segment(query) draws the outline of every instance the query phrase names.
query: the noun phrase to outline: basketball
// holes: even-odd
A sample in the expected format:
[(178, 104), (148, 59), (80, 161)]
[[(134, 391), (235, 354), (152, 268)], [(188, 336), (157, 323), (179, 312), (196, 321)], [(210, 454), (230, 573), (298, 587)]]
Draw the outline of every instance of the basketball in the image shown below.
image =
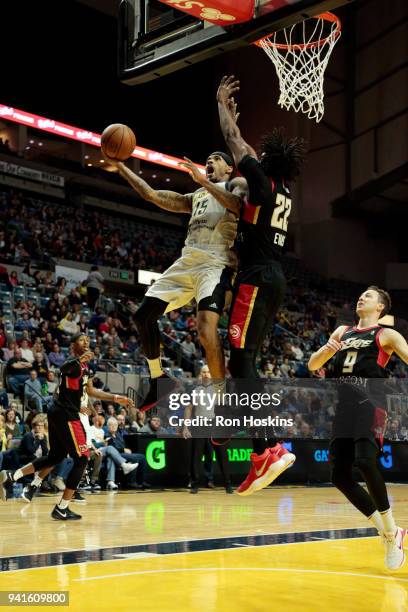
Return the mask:
[(128, 126), (121, 124), (110, 124), (103, 132), (101, 138), (101, 147), (102, 151), (107, 157), (121, 161), (125, 161), (131, 156), (136, 144), (136, 139), (134, 133)]

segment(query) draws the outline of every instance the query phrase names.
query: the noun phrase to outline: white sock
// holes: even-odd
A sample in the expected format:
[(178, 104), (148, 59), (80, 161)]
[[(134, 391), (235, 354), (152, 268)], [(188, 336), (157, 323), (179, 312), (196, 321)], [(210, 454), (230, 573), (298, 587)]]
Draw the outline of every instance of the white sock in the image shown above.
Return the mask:
[(68, 508), (69, 502), (71, 500), (66, 500), (62, 498), (58, 505), (58, 506), (60, 509), (64, 509)]
[(151, 378), (156, 378), (160, 377), (163, 373), (163, 371), (161, 365), (161, 361), (160, 357), (155, 359), (150, 360), (146, 358), (149, 367), (150, 373)]
[(384, 527), (384, 531), (387, 533), (392, 533), (393, 535), (396, 533), (397, 527), (393, 517), (391, 507), (389, 510), (380, 513), (383, 523)]
[(13, 480), (16, 481), (17, 481), (24, 476), (24, 475), (21, 469), (17, 469), (14, 473), (13, 476)]
[(38, 487), (40, 487), (43, 480), (39, 475), (39, 472), (35, 472), (33, 482), (32, 480), (32, 485)]
[(383, 533), (384, 529), (384, 526), (382, 518), (379, 512), (377, 510), (369, 517), (368, 518), (369, 522), (376, 528), (379, 534)]

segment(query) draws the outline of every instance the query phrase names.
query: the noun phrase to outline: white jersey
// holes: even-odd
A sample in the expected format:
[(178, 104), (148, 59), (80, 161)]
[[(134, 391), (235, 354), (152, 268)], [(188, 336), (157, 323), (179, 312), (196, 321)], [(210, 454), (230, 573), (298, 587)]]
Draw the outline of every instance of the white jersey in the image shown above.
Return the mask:
[[(238, 218), (235, 214), (225, 208), (204, 188), (199, 188), (192, 196), (192, 214), (189, 222), (188, 231), (185, 243), (186, 247), (190, 247), (202, 250), (224, 260), (228, 263), (233, 265), (236, 259), (233, 247), (237, 232)], [(217, 186), (225, 189), (226, 182), (217, 183)]]

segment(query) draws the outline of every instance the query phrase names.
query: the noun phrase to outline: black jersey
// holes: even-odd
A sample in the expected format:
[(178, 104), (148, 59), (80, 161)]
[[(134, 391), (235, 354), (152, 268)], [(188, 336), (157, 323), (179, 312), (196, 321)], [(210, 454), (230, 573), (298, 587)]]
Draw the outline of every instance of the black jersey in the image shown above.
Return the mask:
[(67, 420), (78, 420), (81, 406), (86, 406), (88, 402), (87, 387), (88, 380), (93, 376), (93, 372), (89, 368), (87, 363), (81, 363), (78, 358), (72, 358), (66, 360), (60, 369), (60, 380), (54, 404), (55, 409), (64, 411)]
[(239, 171), (247, 181), (249, 193), (241, 214), (238, 228), (237, 243), (241, 266), (263, 264), (281, 259), (287, 235), (289, 217), (291, 212), (292, 204), (289, 188), (281, 179), (272, 179), (266, 175), (259, 161), (252, 156), (246, 155), (241, 161), (238, 166)]
[(382, 349), (379, 338), (383, 328), (377, 325), (372, 327), (360, 329), (353, 327), (347, 327), (341, 336), (342, 347), (333, 358), (334, 376), (337, 378), (349, 377), (370, 378), (384, 378), (387, 376), (385, 369), (390, 356)]
[(386, 405), (387, 385), (385, 368), (390, 356), (382, 349), (379, 338), (383, 330), (380, 326), (376, 326), (360, 329), (353, 327), (347, 327), (341, 336), (342, 348), (333, 358), (334, 372), (336, 379), (338, 393), (336, 414), (333, 423), (332, 437), (337, 438), (351, 438), (355, 440), (362, 438), (376, 439), (381, 448), (386, 420)]

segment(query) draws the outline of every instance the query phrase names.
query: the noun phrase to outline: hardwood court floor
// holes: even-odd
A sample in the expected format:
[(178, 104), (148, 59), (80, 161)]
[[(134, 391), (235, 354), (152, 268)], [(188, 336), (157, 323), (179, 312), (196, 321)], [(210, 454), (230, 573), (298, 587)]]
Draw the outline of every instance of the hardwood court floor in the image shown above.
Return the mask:
[[(332, 487), (274, 487), (246, 498), (226, 494), (222, 489), (191, 495), (186, 490), (145, 493), (105, 493), (87, 496), (87, 506), (72, 505), (73, 509), (83, 515), (82, 521), (73, 523), (54, 522), (48, 515), (57, 498), (41, 497), (28, 506), (17, 499), (0, 504), (0, 590), (67, 590), (71, 593), (69, 610), (151, 611), (266, 612), (284, 604), (287, 611), (329, 611), (400, 612), (408, 610), (408, 563), (398, 572), (391, 573), (384, 569), (382, 545), (365, 519)], [(408, 526), (408, 485), (390, 485), (389, 490), (398, 524)]]

